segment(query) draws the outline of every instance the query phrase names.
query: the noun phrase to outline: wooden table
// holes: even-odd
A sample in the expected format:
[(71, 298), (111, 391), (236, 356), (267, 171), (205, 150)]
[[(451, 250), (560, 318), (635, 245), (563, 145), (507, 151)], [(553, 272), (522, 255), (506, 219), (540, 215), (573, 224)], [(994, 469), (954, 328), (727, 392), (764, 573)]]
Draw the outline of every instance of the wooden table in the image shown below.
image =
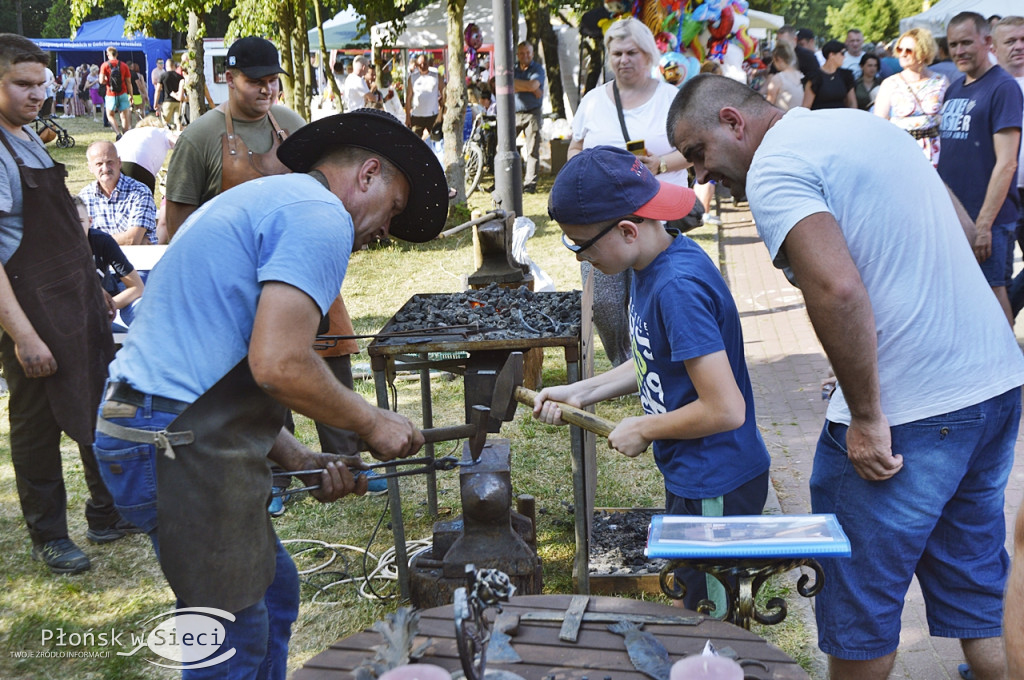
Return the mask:
[[(592, 680), (651, 680), (634, 668), (625, 649), (623, 637), (607, 630), (607, 624), (584, 621), (576, 643), (560, 642), (559, 636), (560, 623), (522, 621), (511, 641), (513, 649), (523, 658), (523, 663), (494, 665), (488, 667), (510, 671), (528, 680), (542, 680), (550, 675), (556, 680), (579, 680), (585, 676)], [(666, 648), (672, 661), (700, 652), (709, 638), (717, 648), (731, 647), (740, 659), (760, 660), (769, 668), (768, 672), (755, 665), (746, 670), (753, 677), (777, 680), (809, 680), (809, 676), (793, 659), (758, 636), (731, 624), (706, 618), (696, 625), (645, 625), (644, 629), (654, 635)], [(350, 680), (352, 670), (363, 661), (373, 658), (372, 646), (383, 642), (379, 633), (367, 631), (339, 640), (327, 650), (313, 658), (292, 676), (293, 680)], [(453, 672), (461, 669), (455, 641), (452, 605), (421, 611), (416, 646), (429, 637), (434, 641), (421, 661), (441, 666)], [(585, 612), (659, 616), (698, 616), (694, 612), (665, 605), (629, 599), (592, 596)], [(570, 604), (571, 595), (536, 595), (515, 597), (503, 607), (504, 611), (522, 615), (529, 612), (563, 613)]]

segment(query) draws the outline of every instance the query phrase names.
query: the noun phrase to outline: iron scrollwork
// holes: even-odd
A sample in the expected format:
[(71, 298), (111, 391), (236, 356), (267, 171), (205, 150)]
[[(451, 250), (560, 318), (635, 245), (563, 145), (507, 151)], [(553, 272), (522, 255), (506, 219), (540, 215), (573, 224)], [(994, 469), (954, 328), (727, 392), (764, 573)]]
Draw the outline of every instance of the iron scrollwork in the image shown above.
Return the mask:
[(797, 589), (802, 597), (814, 597), (824, 586), (824, 575), (819, 563), (813, 559), (800, 559), (764, 560), (741, 559), (703, 560), (671, 560), (661, 570), (659, 580), (662, 592), (671, 599), (682, 599), (686, 593), (685, 585), (670, 577), (676, 569), (686, 567), (711, 575), (723, 585), (727, 600), (727, 610), (722, 617), (716, 612), (714, 603), (703, 599), (698, 606), (698, 612), (716, 616), (748, 630), (753, 621), (766, 625), (774, 625), (783, 621), (788, 613), (785, 599), (774, 597), (765, 602), (765, 610), (758, 610), (756, 602), (756, 596), (761, 587), (770, 577), (801, 567), (809, 567), (814, 573), (814, 582), (809, 585), (810, 575), (802, 574), (798, 580)]
[(483, 680), (486, 669), (486, 653), (491, 631), (491, 625), (484, 616), (486, 609), (493, 607), (500, 614), (502, 610), (501, 603), (509, 601), (516, 589), (505, 572), (494, 569), (476, 570), (473, 564), (468, 564), (466, 568), (467, 586), (455, 591), (453, 601), (456, 641), (463, 671), (467, 680)]

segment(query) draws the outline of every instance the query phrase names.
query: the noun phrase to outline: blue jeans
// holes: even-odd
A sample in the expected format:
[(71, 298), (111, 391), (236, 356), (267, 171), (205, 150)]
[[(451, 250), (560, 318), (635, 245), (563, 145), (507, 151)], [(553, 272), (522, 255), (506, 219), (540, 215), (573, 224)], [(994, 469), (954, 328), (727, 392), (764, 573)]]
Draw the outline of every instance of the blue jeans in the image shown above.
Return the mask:
[[(285, 680), (291, 627), (297, 618), (299, 606), (299, 582), (297, 570), (292, 558), (277, 540), (275, 577), (261, 601), (235, 614), (236, 622), (221, 620), (226, 632), (222, 650), (236, 649), (236, 654), (228, 660), (210, 667), (182, 672), (182, 680)], [(180, 600), (178, 606), (186, 606)]]
[(813, 513), (835, 513), (852, 544), (852, 559), (820, 559), (825, 576), (825, 587), (815, 600), (820, 646), (825, 653), (845, 660), (869, 660), (887, 655), (898, 648), (902, 607), (911, 579), (916, 573), (924, 596), (930, 632), (935, 636), (965, 639), (1001, 636), (1002, 602), (1009, 561), (1005, 548), (1004, 490), (1012, 467), (1021, 408), (1021, 390), (1016, 388), (1001, 395), (957, 411), (892, 427), (892, 451), (903, 456), (904, 468), (888, 481), (866, 481), (856, 473), (846, 454), (846, 425), (826, 421), (818, 443), (810, 485)]
[[(243, 610), (234, 613), (235, 622), (219, 619), (226, 631), (223, 652), (235, 647), (236, 654), (228, 660), (207, 668), (182, 671), (184, 680), (203, 680), (215, 678), (225, 680), (284, 680), (286, 676), (288, 649), (292, 623), (297, 619), (299, 604), (299, 584), (297, 570), (290, 556), (277, 540), (275, 575), (262, 600)], [(119, 440), (96, 432), (95, 448), (100, 473), (114, 498), (115, 506), (120, 509), (123, 517), (148, 533), (158, 556), (160, 551), (157, 522), (156, 456), (156, 446)], [(134, 416), (121, 418), (107, 418), (110, 422), (127, 427), (155, 431), (165, 429), (178, 415), (174, 413), (153, 410), (150, 397), (146, 397), (145, 404), (137, 409)], [(203, 606), (203, 603), (185, 603), (179, 600), (178, 607)], [(98, 410), (102, 414), (105, 401)]]

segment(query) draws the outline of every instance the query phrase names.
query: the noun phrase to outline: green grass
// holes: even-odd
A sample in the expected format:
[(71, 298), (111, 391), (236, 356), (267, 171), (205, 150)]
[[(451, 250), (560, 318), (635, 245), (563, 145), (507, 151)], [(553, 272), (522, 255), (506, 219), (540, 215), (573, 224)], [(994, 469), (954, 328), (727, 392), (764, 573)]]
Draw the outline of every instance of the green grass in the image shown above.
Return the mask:
[[(0, 678), (5, 680), (46, 678), (119, 679), (178, 677), (141, 660), (148, 652), (129, 657), (21, 659), (10, 653), (41, 650), (42, 629), (75, 633), (114, 631), (142, 634), (150, 629), (142, 622), (172, 608), (174, 601), (145, 536), (132, 536), (104, 547), (86, 544), (83, 512), (86, 492), (76, 447), (66, 439), (62, 448), (71, 536), (92, 558), (93, 570), (75, 577), (54, 576), (29, 557), (30, 546), (21, 515), (10, 461), (7, 415), (0, 412)], [(352, 259), (343, 292), (358, 333), (376, 331), (413, 293), (442, 293), (462, 290), (464, 277), (474, 269), (471, 230), (457, 237), (416, 246), (401, 243), (357, 253)], [(570, 449), (568, 430), (535, 422), (524, 409), (499, 434), (511, 440), (513, 491), (537, 497), (539, 543), (546, 593), (571, 592), (574, 543)], [(358, 551), (343, 551), (344, 558), (326, 569), (337, 574), (311, 576), (303, 587), (301, 611), (294, 629), (289, 667), (295, 669), (337, 639), (366, 628), (398, 604), (362, 599), (353, 584), (322, 589), (345, 573), (363, 574)], [(392, 545), (386, 519), (372, 546), (369, 539), (386, 506), (384, 498), (365, 497), (324, 506), (306, 497), (291, 503), (275, 524), (281, 539), (305, 539), (367, 548), (378, 555)], [(598, 507), (658, 507), (664, 502), (661, 478), (650, 455), (631, 460), (598, 443)], [(552, 278), (560, 291), (579, 287), (579, 266), (560, 243), (558, 226), (546, 219), (546, 202), (551, 179), (543, 177), (538, 194), (524, 196), (524, 212), (536, 222), (537, 232), (528, 245), (529, 254)], [(75, 193), (90, 180), (83, 157), (88, 142), (114, 136), (89, 120), (59, 120), (78, 140), (74, 149), (50, 151), (69, 168), (68, 187)], [(403, 515), (407, 539), (429, 538), (433, 521), (426, 513), (424, 480), (414, 478), (403, 482)], [(456, 424), (463, 419), (461, 381), (433, 380), (434, 423), (438, 425)], [(785, 626), (758, 631), (797, 657), (806, 641), (795, 616)], [(457, 472), (438, 473), (438, 500), (442, 518), (459, 514)], [(397, 381), (399, 411), (419, 420), (419, 385), (414, 381)], [(614, 420), (641, 412), (636, 398), (630, 397), (599, 405), (598, 414)], [(559, 384), (566, 380), (561, 350), (545, 352), (544, 384)], [(717, 259), (715, 231), (704, 228), (691, 234)], [(297, 417), (298, 437), (314, 447), (317, 438), (310, 420)], [(375, 403), (373, 382), (357, 382), (357, 392)], [(304, 554), (299, 560), (300, 569), (322, 560), (324, 552)], [(470, 200), (473, 209), (489, 209), (488, 197), (480, 192)], [(394, 582), (377, 582), (376, 589), (393, 593)], [(65, 651), (106, 651), (112, 648), (82, 646)], [(597, 371), (609, 367), (602, 352), (598, 353)], [(0, 399), (0, 409), (6, 412), (7, 398)], [(353, 358), (356, 363), (369, 360), (362, 354)], [(439, 455), (448, 449), (438, 444)]]

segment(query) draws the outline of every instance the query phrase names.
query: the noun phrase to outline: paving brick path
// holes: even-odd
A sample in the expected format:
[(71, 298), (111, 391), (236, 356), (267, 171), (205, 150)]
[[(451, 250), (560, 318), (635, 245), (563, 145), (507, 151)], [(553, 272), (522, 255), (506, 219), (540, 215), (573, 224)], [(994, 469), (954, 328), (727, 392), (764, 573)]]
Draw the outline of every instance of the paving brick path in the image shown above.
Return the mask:
[[(828, 364), (807, 317), (801, 295), (770, 262), (767, 250), (759, 240), (750, 214), (742, 203), (738, 209), (725, 202), (722, 207), (721, 245), (724, 271), (736, 300), (743, 326), (746, 354), (756, 399), (758, 423), (772, 457), (772, 479), (783, 513), (810, 513), (809, 481), (815, 444), (823, 422), (826, 404), (821, 399), (820, 381), (828, 375)], [(958, 641), (929, 636), (922, 594), (915, 580), (907, 596), (902, 621), (901, 644), (892, 680), (958, 680), (957, 666), (964, 661)], [(1013, 518), (1024, 494), (1024, 456), (1018, 455), (1007, 491), (1006, 512), (1009, 550)], [(808, 607), (797, 607), (792, 615), (803, 615), (813, 631), (813, 618)], [(814, 677), (825, 678), (820, 651)], [(1017, 453), (1024, 453), (1024, 441), (1018, 437)], [(1024, 331), (1024, 320), (1017, 328), (1019, 339)]]

